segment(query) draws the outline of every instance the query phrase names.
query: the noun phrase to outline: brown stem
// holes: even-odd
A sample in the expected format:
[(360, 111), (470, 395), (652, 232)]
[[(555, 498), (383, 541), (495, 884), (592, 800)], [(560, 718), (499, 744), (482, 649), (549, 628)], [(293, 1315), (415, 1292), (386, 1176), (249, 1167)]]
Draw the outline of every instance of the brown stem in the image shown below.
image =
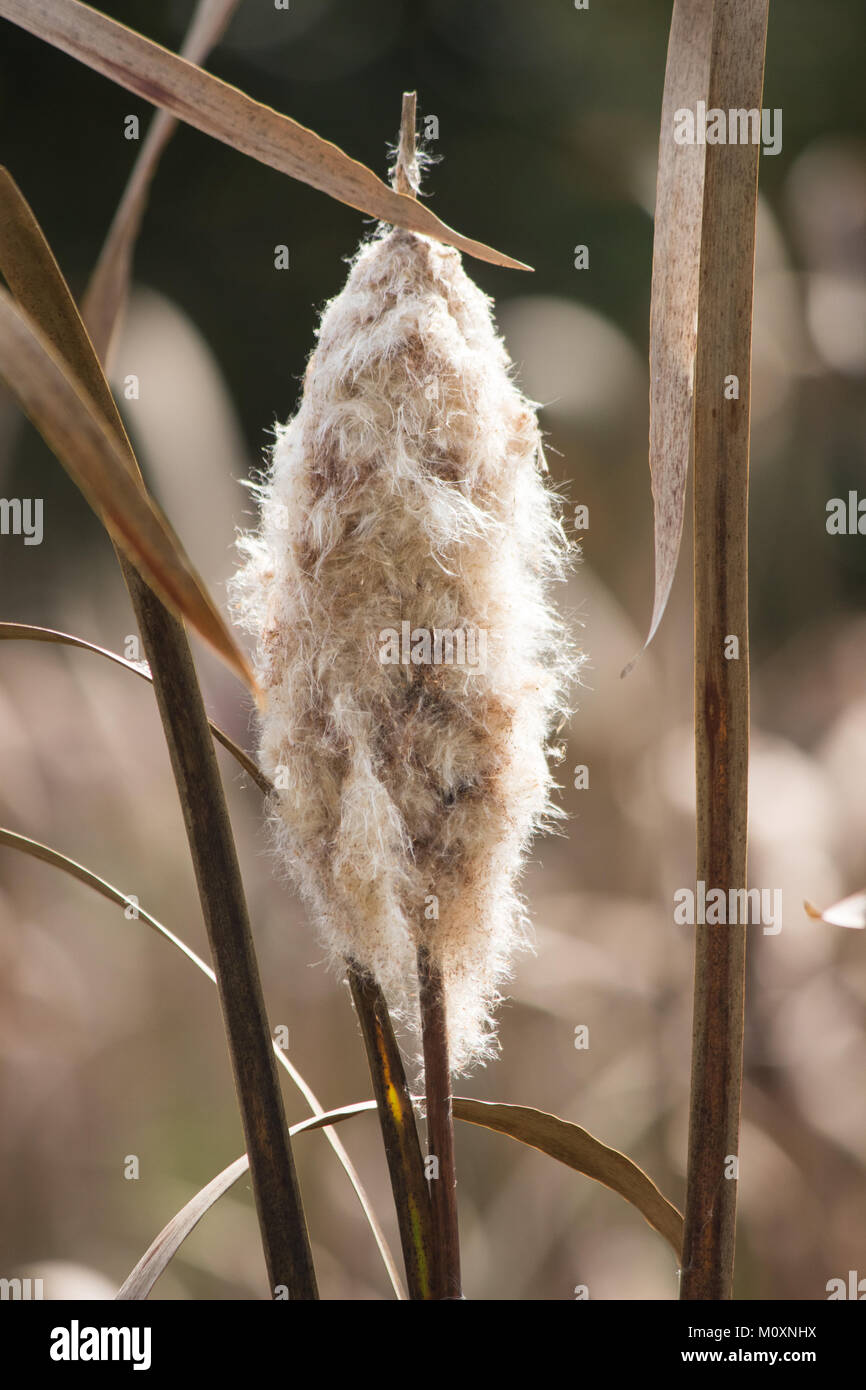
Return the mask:
[(410, 1297), (414, 1300), (428, 1300), (434, 1297), (435, 1271), (435, 1247), (432, 1228), (430, 1200), (411, 1096), (406, 1081), (401, 1055), (395, 1038), (383, 993), (373, 978), (348, 961), (347, 968), (349, 982), (364, 1039), (377, 1106), (396, 1209)]
[(318, 1297), (309, 1241), (274, 1057), (238, 862), (214, 750), (185, 630), (145, 585), (138, 573), (121, 557), (121, 564), (142, 634), (181, 804), (215, 971), (240, 1110), (271, 1291), (285, 1286), (291, 1299), (310, 1300)]
[[(746, 884), (749, 723), (748, 578), (748, 494), (750, 365), (758, 152), (757, 145), (708, 145), (706, 156), (695, 387), (695, 723), (697, 807), (697, 878), (709, 890), (722, 889), (727, 904)], [(733, 900), (744, 907), (722, 925), (696, 925), (695, 991), (687, 1191), (680, 1297), (684, 1300), (724, 1300), (732, 1297), (743, 1041), (746, 931), (745, 894)], [(768, 0), (715, 0), (707, 108), (761, 108)]]
[[(435, 1246), (434, 1297), (438, 1299), (462, 1299), (457, 1208), (452, 1105), (444, 989), (441, 974), (423, 945), (418, 953), (419, 997), (423, 1042), (429, 1159), (433, 1160), (430, 1195)], [(420, 185), (416, 149), (416, 93), (403, 93), (400, 135), (392, 182), (395, 191), (415, 196)]]
[(425, 946), (418, 951), (419, 997), (422, 1025), (429, 1159), (433, 1159), (431, 1178), (431, 1203), (437, 1253), (437, 1297), (441, 1299), (462, 1299), (452, 1105), (445, 997), (441, 973), (430, 957)]

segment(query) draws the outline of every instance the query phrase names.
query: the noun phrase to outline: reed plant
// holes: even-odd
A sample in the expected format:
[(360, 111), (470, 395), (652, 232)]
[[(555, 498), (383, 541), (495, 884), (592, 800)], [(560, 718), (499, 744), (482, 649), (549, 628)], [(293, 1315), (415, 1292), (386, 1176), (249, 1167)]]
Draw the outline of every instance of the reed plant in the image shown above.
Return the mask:
[[(697, 928), (691, 1121), (685, 1220), (635, 1162), (572, 1122), (528, 1105), (486, 1103), (451, 1094), (455, 1077), (497, 1054), (496, 1011), (525, 935), (528, 909), (518, 884), (531, 837), (556, 822), (551, 756), (583, 658), (556, 607), (555, 587), (576, 557), (546, 467), (535, 406), (519, 392), (488, 300), (467, 270), (475, 257), (518, 277), (525, 264), (445, 226), (420, 199), (414, 96), (406, 93), (391, 185), (323, 138), (209, 74), (204, 65), (238, 0), (201, 0), (181, 54), (172, 53), (77, 0), (0, 0), (0, 15), (158, 107), (79, 308), (18, 181), (4, 169), (0, 186), (0, 374), (109, 531), (140, 627), (146, 668), (70, 635), (8, 621), (2, 637), (72, 644), (124, 665), (154, 685), (212, 953), (212, 969), (144, 909), (139, 914), (216, 984), (247, 1149), (169, 1222), (125, 1282), (118, 1297), (144, 1299), (197, 1222), (249, 1170), (272, 1297), (315, 1300), (318, 1286), (291, 1141), (308, 1128), (324, 1128), (360, 1199), (398, 1299), (462, 1298), (453, 1122), (477, 1124), (530, 1146), (621, 1194), (672, 1247), (684, 1299), (729, 1299), (733, 1270), (739, 1111), (741, 1095), (745, 930)], [(233, 614), (257, 641), (249, 659), (146, 487), (107, 380), (145, 202), (175, 123), (181, 121), (377, 220), (378, 229), (361, 244), (342, 292), (325, 308), (296, 414), (279, 430), (268, 469), (254, 485), (261, 522), (242, 538)], [(749, 390), (758, 146), (675, 143), (674, 114), (683, 107), (760, 108), (768, 0), (675, 0), (662, 105), (653, 271), (650, 460), (656, 524), (656, 596), (649, 640), (660, 624), (678, 560), (690, 454), (695, 484), (695, 735), (697, 755), (697, 877), (727, 889), (745, 889), (749, 698), (747, 583)], [(214, 738), (230, 751), (261, 791), (276, 857), (304, 895), (330, 959), (348, 980), (369, 1067), (372, 1096), (326, 1111), (271, 1035)], [(226, 663), (257, 710), (259, 749), (250, 755), (207, 718), (186, 630), (197, 632)], [(378, 1112), (400, 1232), (402, 1269), (335, 1129), (373, 1107)], [(71, 874), (118, 903), (124, 894), (60, 852), (6, 828), (0, 841)], [(427, 649), (445, 630), (451, 642), (484, 636), (484, 661), (438, 664)], [(305, 1095), (311, 1117), (288, 1130), (278, 1066)]]

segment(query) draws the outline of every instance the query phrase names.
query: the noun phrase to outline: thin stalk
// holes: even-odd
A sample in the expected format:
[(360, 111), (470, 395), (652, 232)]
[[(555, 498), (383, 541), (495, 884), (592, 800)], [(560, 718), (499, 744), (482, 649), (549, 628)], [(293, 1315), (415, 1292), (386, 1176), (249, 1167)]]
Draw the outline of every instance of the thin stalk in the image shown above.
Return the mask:
[(181, 805), (212, 955), (242, 1121), (271, 1291), (286, 1287), (291, 1299), (314, 1300), (318, 1295), (310, 1245), (274, 1056), (238, 861), (213, 743), (185, 630), (147, 587), (136, 571), (119, 555), (147, 655)]
[(431, 1205), (437, 1253), (437, 1298), (442, 1299), (462, 1299), (451, 1085), (448, 1049), (445, 998), (441, 973), (422, 945), (418, 953), (419, 997), (422, 1026), (429, 1158), (436, 1160), (431, 1178)]
[[(697, 878), (709, 890), (741, 890), (746, 888), (749, 716), (748, 586), (748, 494), (750, 372), (758, 145), (708, 144), (706, 154), (695, 388), (694, 444), (695, 448), (695, 728), (697, 807)], [(723, 1300), (732, 1297), (743, 1045), (746, 931), (743, 923), (696, 926), (695, 990), (687, 1194), (680, 1297), (685, 1300)], [(707, 109), (760, 109), (767, 20), (767, 0), (715, 0)]]
[(395, 1039), (384, 996), (376, 981), (349, 961), (347, 965), (348, 979), (363, 1035), (378, 1112), (394, 1198), (410, 1296), (414, 1300), (428, 1300), (434, 1297), (435, 1259), (430, 1200), (411, 1096), (406, 1081), (401, 1055)]
[[(441, 1299), (462, 1299), (456, 1193), (456, 1179), (451, 1090), (444, 989), (440, 973), (423, 946), (418, 951), (419, 1000), (422, 1026), (429, 1158), (433, 1159), (430, 1196), (435, 1245), (434, 1297)], [(396, 191), (415, 197), (420, 186), (416, 147), (416, 93), (403, 93), (399, 146), (392, 182)]]

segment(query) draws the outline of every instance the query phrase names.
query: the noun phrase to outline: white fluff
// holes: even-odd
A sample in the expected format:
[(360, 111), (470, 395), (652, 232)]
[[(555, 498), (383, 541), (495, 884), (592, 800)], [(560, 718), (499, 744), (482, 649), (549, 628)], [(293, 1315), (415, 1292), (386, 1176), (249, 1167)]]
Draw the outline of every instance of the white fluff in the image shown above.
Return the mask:
[[(495, 1052), (494, 1007), (528, 923), (516, 885), (532, 833), (559, 814), (551, 804), (546, 739), (565, 708), (565, 692), (577, 657), (548, 595), (551, 580), (563, 577), (571, 551), (559, 521), (557, 500), (541, 476), (546, 471), (536, 415), (510, 379), (508, 355), (492, 324), (490, 301), (465, 274), (457, 251), (408, 232), (384, 230), (358, 252), (345, 288), (325, 309), (298, 412), (278, 433), (268, 477), (260, 487), (261, 529), (239, 542), (245, 560), (231, 589), (238, 620), (257, 637), (257, 672), (269, 703), (261, 724), (260, 762), (279, 788), (270, 807), (278, 851), (311, 907), (323, 942), (336, 962), (350, 957), (378, 980), (397, 1016), (417, 1027), (416, 947), (424, 941), (445, 980), (451, 1066), (455, 1073)], [(466, 629), (486, 632), (486, 668), (443, 664), (382, 664), (382, 633), (405, 622), (412, 632)]]

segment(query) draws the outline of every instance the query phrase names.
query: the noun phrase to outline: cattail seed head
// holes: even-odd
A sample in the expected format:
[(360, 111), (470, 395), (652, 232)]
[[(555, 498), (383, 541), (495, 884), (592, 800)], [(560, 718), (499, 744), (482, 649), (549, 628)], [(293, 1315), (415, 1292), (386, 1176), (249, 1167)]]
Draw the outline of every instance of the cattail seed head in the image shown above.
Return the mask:
[(564, 578), (571, 552), (545, 472), (537, 415), (510, 378), (510, 361), (492, 323), (490, 301), (466, 275), (458, 252), (416, 234), (383, 228), (355, 257), (347, 285), (325, 309), (297, 414), (278, 431), (268, 476), (259, 487), (260, 530), (239, 540), (244, 561), (231, 588), (236, 617), (257, 637), (257, 673), (268, 700), (260, 737), (260, 764), (278, 787), (269, 809), (278, 851), (312, 909), (323, 943), (337, 962), (349, 958), (378, 981), (397, 1016), (413, 1026), (417, 1018), (416, 949), (424, 943), (444, 979), (451, 1069), (457, 1072), (495, 1052), (494, 1008), (528, 924), (517, 884), (532, 832), (556, 820), (546, 743), (553, 724), (563, 713), (576, 655), (548, 594), (552, 580)]

